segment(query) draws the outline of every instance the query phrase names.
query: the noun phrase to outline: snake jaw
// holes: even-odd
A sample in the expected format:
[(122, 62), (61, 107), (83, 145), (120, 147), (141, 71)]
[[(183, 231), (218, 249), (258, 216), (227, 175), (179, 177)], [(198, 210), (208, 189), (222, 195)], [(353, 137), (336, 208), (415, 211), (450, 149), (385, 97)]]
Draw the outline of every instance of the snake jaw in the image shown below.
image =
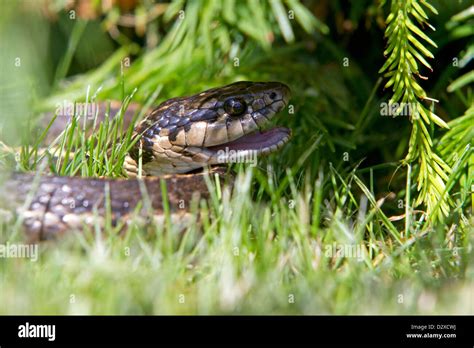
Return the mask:
[[(290, 96), (290, 89), (280, 82), (250, 82), (242, 81), (230, 85), (205, 91), (193, 96), (171, 99), (158, 106), (135, 130), (143, 136), (137, 146), (141, 146), (144, 156), (143, 169), (147, 175), (158, 175), (174, 173), (183, 173), (212, 164), (230, 163), (275, 152), (287, 143), (291, 136), (291, 130), (282, 127), (278, 127), (265, 131), (264, 128), (275, 115), (287, 106)], [(133, 170), (138, 158), (137, 147), (126, 162)]]
[(231, 163), (235, 162), (239, 163), (247, 161), (251, 162), (261, 155), (267, 155), (277, 151), (285, 145), (291, 138), (291, 130), (283, 127), (279, 127), (261, 132), (254, 132), (235, 141), (207, 149), (213, 153), (208, 163), (213, 164)]

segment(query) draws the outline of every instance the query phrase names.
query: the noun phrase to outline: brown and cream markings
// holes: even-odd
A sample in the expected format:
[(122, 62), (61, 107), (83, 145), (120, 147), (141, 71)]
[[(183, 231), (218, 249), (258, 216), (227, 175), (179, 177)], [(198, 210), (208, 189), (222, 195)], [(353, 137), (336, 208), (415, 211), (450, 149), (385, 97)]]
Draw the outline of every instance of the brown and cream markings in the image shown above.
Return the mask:
[[(3, 195), (0, 201), (0, 209), (12, 211), (21, 217), (29, 240), (35, 241), (55, 238), (70, 230), (81, 230), (84, 225), (94, 225), (99, 217), (103, 225), (105, 215), (110, 214), (113, 225), (125, 222), (136, 212), (147, 219), (158, 219), (163, 217), (164, 210), (161, 183), (166, 183), (169, 208), (174, 221), (185, 221), (192, 198), (207, 198), (209, 194), (205, 178), (208, 172), (183, 174), (201, 168), (206, 168), (212, 165), (233, 162), (230, 153), (265, 155), (280, 149), (290, 139), (291, 133), (288, 128), (278, 127), (267, 130), (263, 128), (273, 116), (286, 107), (290, 96), (290, 89), (280, 82), (248, 82), (242, 81), (218, 88), (211, 89), (192, 96), (167, 100), (149, 113), (134, 129), (134, 136), (139, 138), (126, 159), (124, 167), (130, 179), (104, 179), (51, 176), (38, 176), (31, 173), (13, 173), (0, 185)], [(212, 167), (209, 172), (220, 175), (230, 184), (232, 180), (221, 167)], [(129, 124), (134, 113), (126, 112), (124, 123)], [(136, 178), (140, 161), (142, 165), (142, 178)], [(149, 204), (142, 204), (145, 198)]]

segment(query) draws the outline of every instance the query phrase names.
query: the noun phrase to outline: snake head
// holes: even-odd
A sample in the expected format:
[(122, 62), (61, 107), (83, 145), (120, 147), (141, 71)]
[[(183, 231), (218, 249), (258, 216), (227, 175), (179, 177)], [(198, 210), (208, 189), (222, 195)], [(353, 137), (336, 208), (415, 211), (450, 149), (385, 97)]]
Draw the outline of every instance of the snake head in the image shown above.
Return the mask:
[(215, 88), (190, 96), (171, 99), (161, 104), (136, 127), (135, 132), (141, 136), (130, 156), (129, 163), (131, 168), (136, 167), (138, 147), (142, 148), (142, 158), (143, 168), (147, 175), (157, 175), (173, 173), (184, 173), (208, 165), (234, 162), (236, 158), (247, 158), (277, 151), (290, 139), (291, 132), (288, 128), (278, 127), (268, 130), (263, 129), (276, 114), (287, 106), (290, 96), (290, 89), (284, 84), (277, 82), (255, 82), (241, 81), (223, 87)]

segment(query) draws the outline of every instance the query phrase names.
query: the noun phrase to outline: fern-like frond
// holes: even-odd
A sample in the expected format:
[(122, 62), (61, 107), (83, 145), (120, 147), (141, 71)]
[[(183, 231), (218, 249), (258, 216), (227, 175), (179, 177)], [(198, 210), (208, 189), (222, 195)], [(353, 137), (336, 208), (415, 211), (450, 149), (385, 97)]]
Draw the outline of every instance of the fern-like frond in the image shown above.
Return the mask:
[[(471, 6), (453, 16), (446, 26), (451, 31), (453, 38), (457, 39), (468, 36), (474, 36), (474, 5)], [(474, 83), (474, 71), (472, 70), (467, 72), (459, 77), (447, 87), (448, 92), (453, 92), (463, 87)], [(463, 53), (461, 53), (462, 56), (458, 63), (459, 68), (464, 68), (470, 61), (474, 59), (474, 44), (471, 39), (471, 42)]]
[[(461, 168), (461, 175), (457, 178), (461, 188), (459, 200), (461, 205), (465, 205), (471, 198), (471, 207), (474, 208), (474, 204), (472, 188), (474, 185), (474, 124), (474, 101), (471, 101), (471, 105), (462, 116), (455, 119), (449, 123), (450, 129), (441, 139), (437, 146), (441, 155), (446, 159), (447, 163), (453, 167), (460, 166), (460, 163), (465, 163)], [(466, 156), (466, 162), (462, 161), (463, 156)]]
[[(434, 214), (440, 217), (449, 213), (449, 198), (446, 192), (446, 182), (451, 169), (435, 151), (429, 129), (434, 124), (447, 129), (448, 125), (429, 108), (425, 104), (427, 100), (431, 100), (417, 81), (420, 78), (427, 79), (420, 74), (421, 65), (432, 70), (427, 58), (433, 58), (433, 54), (429, 51), (428, 46), (436, 47), (436, 43), (419, 27), (428, 27), (435, 30), (428, 22), (428, 11), (437, 14), (436, 9), (425, 0), (392, 0), (390, 12), (386, 20), (387, 26), (385, 32), (388, 43), (384, 54), (387, 58), (385, 63), (379, 71), (388, 79), (385, 88), (391, 88), (393, 93), (388, 104), (399, 106), (391, 108), (394, 112), (393, 116), (409, 116), (413, 126), (409, 144), (408, 154), (404, 160), (406, 164), (414, 161), (418, 161), (417, 186), (419, 193), (414, 205), (425, 204), (428, 214)], [(409, 110), (408, 115), (405, 110)]]

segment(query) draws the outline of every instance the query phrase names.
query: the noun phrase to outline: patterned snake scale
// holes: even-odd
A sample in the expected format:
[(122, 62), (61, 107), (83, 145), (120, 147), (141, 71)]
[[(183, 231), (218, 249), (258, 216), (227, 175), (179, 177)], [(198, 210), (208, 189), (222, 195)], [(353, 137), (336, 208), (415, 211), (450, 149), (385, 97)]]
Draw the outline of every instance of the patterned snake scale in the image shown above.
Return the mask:
[[(257, 156), (275, 152), (290, 140), (291, 133), (289, 129), (281, 127), (266, 130), (262, 129), (273, 116), (285, 108), (290, 97), (290, 89), (280, 82), (250, 82), (243, 81), (208, 90), (192, 96), (169, 99), (151, 111), (134, 129), (134, 136), (140, 137), (125, 160), (124, 168), (129, 179), (104, 179), (54, 176), (50, 175), (41, 176), (30, 173), (13, 173), (0, 183), (1, 192), (0, 209), (11, 211), (20, 217), (28, 240), (32, 242), (54, 239), (71, 230), (80, 230), (86, 225), (93, 226), (110, 211), (112, 224), (127, 223), (131, 215), (136, 213), (138, 204), (139, 215), (148, 218), (161, 218), (164, 211), (161, 186), (161, 179), (166, 185), (167, 197), (173, 222), (183, 220), (192, 199), (208, 198), (209, 194), (205, 176), (210, 173), (219, 175), (230, 184), (232, 180), (223, 168), (215, 165), (232, 162), (229, 149), (244, 156), (252, 152)], [(56, 119), (47, 138), (51, 139), (65, 127), (68, 121), (65, 117)], [(124, 116), (124, 127), (129, 125), (137, 105), (132, 103)], [(143, 178), (136, 178), (138, 171), (139, 153), (141, 153), (142, 172)], [(116, 106), (112, 102), (111, 111)]]

